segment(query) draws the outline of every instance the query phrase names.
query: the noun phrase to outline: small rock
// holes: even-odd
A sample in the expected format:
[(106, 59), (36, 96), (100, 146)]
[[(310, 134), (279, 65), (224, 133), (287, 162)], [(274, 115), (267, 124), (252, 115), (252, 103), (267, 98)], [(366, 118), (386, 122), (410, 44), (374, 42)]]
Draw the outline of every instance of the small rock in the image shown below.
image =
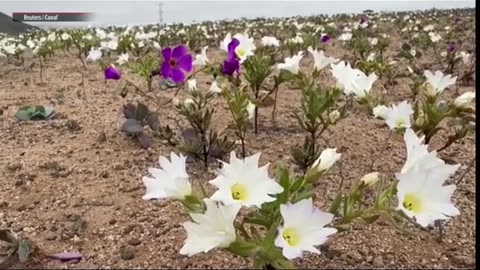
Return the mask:
[(385, 266), (384, 265), (383, 258), (380, 256), (378, 256), (374, 258), (373, 262), (373, 266), (377, 268), (381, 268)]
[(132, 230), (133, 232), (133, 230), (135, 226), (132, 224), (126, 226), (122, 232), (125, 236), (126, 235), (130, 233)]
[(128, 245), (126, 246), (122, 246), (120, 249), (120, 256), (122, 260), (130, 260), (134, 258), (134, 254), (135, 250), (134, 247)]
[(20, 212), (21, 212), (26, 210), (27, 208), (28, 207), (24, 204), (20, 205), (15, 209)]
[(101, 172), (100, 176), (103, 178), (108, 178), (109, 176), (109, 172), (108, 171), (105, 171)]
[(348, 256), (354, 260), (354, 261), (358, 263), (363, 261), (363, 257), (362, 256), (358, 251), (354, 250), (349, 253), (348, 252)]
[(7, 169), (11, 171), (16, 171), (21, 170), (23, 166), (22, 163), (18, 162), (12, 162), (7, 165)]
[(48, 232), (46, 235), (46, 240), (51, 241), (55, 240), (57, 239), (57, 235), (56, 234), (52, 232)]
[(112, 218), (113, 219), (110, 219), (108, 223), (110, 224), (108, 225), (112, 225), (116, 224), (117, 221), (116, 220)]
[(140, 217), (138, 220), (138, 221), (144, 223), (142, 222), (147, 222), (149, 219), (149, 217), (147, 216), (142, 216), (144, 217)]
[(137, 238), (133, 237), (129, 238), (131, 239), (128, 239), (127, 243), (130, 245), (135, 246), (137, 246), (141, 244), (141, 240)]
[(16, 181), (15, 184), (16, 187), (20, 187), (20, 186), (24, 185), (24, 181), (20, 179)]

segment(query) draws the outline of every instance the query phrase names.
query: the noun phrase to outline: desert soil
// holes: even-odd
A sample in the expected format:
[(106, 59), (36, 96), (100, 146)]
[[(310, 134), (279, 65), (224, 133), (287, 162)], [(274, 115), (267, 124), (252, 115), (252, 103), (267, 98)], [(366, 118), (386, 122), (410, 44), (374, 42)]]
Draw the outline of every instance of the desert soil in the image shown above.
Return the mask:
[[(182, 246), (186, 235), (180, 224), (190, 218), (179, 203), (168, 200), (145, 201), (141, 198), (144, 193), (142, 176), (146, 175), (148, 167), (158, 166), (158, 157), (176, 151), (156, 137), (151, 150), (144, 150), (119, 131), (122, 120), (121, 106), (134, 98), (129, 94), (125, 99), (119, 96), (116, 89), (117, 82), (104, 83), (103, 74), (96, 64), (90, 64), (82, 87), (81, 65), (78, 59), (60, 55), (46, 62), (43, 81), (39, 79), (38, 64), (31, 70), (6, 59), (0, 59), (0, 106), (3, 110), (0, 133), (1, 150), (0, 183), (0, 227), (11, 227), (16, 232), (31, 239), (45, 255), (65, 251), (82, 253), (86, 258), (78, 263), (65, 263), (47, 259), (14, 267), (41, 268), (246, 268), (252, 264), (249, 260), (217, 250), (191, 257), (181, 256), (178, 252)], [(304, 268), (351, 268), (384, 267), (433, 268), (474, 268), (476, 264), (475, 253), (475, 166), (456, 188), (453, 199), (461, 214), (444, 224), (444, 236), (439, 242), (437, 229), (419, 230), (406, 223), (407, 228), (417, 233), (411, 235), (396, 229), (386, 221), (380, 220), (370, 226), (360, 222), (353, 224), (350, 232), (336, 235), (322, 248), (322, 255), (308, 255), (295, 263)], [(372, 156), (379, 153), (389, 132), (381, 120), (374, 119), (365, 112), (355, 109), (349, 116), (331, 129), (320, 143), (321, 147), (336, 147), (342, 154), (345, 189), (366, 173)], [(249, 132), (247, 150), (251, 154), (262, 151), (261, 164), (270, 163), (272, 173), (277, 162), (291, 165), (290, 148), (303, 142), (303, 134), (292, 114), (300, 107), (300, 94), (286, 85), (280, 88), (275, 126), (271, 120), (271, 107), (261, 108), (259, 133), (255, 135)], [(405, 160), (405, 146), (401, 135), (394, 135), (374, 168), (391, 178), (399, 171)], [(476, 151), (473, 135), (440, 153), (441, 157), (451, 162), (463, 165), (448, 182), (453, 184), (464, 171)], [(17, 122), (12, 116), (21, 105), (53, 104), (59, 115), (51, 121)], [(340, 180), (339, 167), (335, 166), (329, 175), (321, 180), (316, 187), (317, 206), (324, 210), (328, 208), (339, 187)], [(231, 119), (224, 102), (219, 99), (214, 104), (216, 109), (214, 127), (233, 137), (233, 130), (228, 127)], [(408, 97), (407, 81), (399, 80), (398, 86), (382, 91), (377, 86), (374, 93), (387, 95), (388, 100), (398, 102)], [(189, 124), (174, 112), (170, 105), (160, 110), (160, 121), (176, 130)], [(214, 163), (206, 173), (198, 163), (186, 166), (194, 181), (206, 181), (214, 178), (216, 167)], [(198, 87), (207, 91), (212, 78), (199, 75), (197, 81)], [(438, 148), (446, 138), (446, 133), (432, 141), (431, 148)], [(342, 52), (329, 47), (326, 54), (340, 58), (344, 56)], [(219, 52), (213, 49), (208, 52), (211, 58), (222, 59)], [(304, 67), (311, 67), (313, 59), (309, 56), (303, 60)], [(141, 80), (125, 71), (125, 76), (141, 85)], [(473, 87), (459, 87), (458, 92), (474, 91)], [(174, 96), (172, 91), (160, 91), (165, 98)], [(332, 78), (328, 74), (324, 81), (325, 85), (332, 84)], [(33, 60), (27, 60), (26, 67)], [(63, 103), (59, 102), (63, 93)]]

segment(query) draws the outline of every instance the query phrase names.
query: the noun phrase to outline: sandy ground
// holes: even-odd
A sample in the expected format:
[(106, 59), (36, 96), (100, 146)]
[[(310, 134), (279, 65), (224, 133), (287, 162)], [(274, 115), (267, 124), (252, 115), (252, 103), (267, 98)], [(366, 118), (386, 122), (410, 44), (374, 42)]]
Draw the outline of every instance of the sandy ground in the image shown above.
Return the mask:
[[(124, 99), (116, 93), (116, 82), (104, 83), (103, 75), (96, 65), (90, 63), (85, 82), (85, 87), (81, 87), (80, 62), (72, 57), (60, 56), (46, 62), (44, 83), (40, 83), (38, 65), (29, 70), (0, 59), (0, 107), (4, 108), (0, 133), (1, 150), (0, 183), (0, 226), (7, 226), (28, 237), (46, 254), (67, 251), (81, 252), (86, 258), (77, 264), (47, 260), (16, 267), (45, 268), (221, 268), (245, 268), (251, 265), (250, 261), (218, 250), (191, 257), (180, 256), (178, 252), (185, 238), (185, 232), (179, 224), (189, 219), (179, 203), (168, 201), (143, 201), (144, 188), (141, 178), (146, 175), (148, 167), (158, 166), (158, 155), (168, 155), (173, 149), (155, 137), (151, 151), (143, 150), (133, 141), (119, 131), (122, 120), (121, 105), (133, 99), (131, 95)], [(354, 223), (350, 232), (336, 235), (324, 247), (321, 255), (309, 255), (295, 262), (301, 267), (316, 268), (400, 267), (417, 268), (475, 268), (475, 168), (473, 168), (454, 192), (453, 201), (462, 214), (446, 223), (443, 241), (437, 241), (438, 230), (417, 231), (414, 236), (400, 232), (381, 219), (373, 225)], [(389, 132), (380, 121), (357, 109), (325, 135), (328, 142), (320, 142), (321, 147), (335, 147), (341, 151), (347, 189), (361, 175), (365, 174), (372, 155), (379, 152)], [(259, 135), (249, 133), (247, 148), (248, 153), (262, 152), (261, 165), (270, 161), (272, 172), (276, 162), (290, 163), (290, 150), (294, 145), (302, 143), (303, 135), (291, 113), (299, 110), (300, 94), (285, 85), (280, 89), (276, 127), (270, 121), (271, 107), (261, 108)], [(397, 135), (391, 139), (385, 152), (374, 168), (391, 176), (402, 167), (405, 157), (405, 148), (402, 137)], [(11, 117), (21, 105), (49, 104), (52, 100), (59, 115), (55, 120), (18, 123)], [(340, 178), (337, 165), (330, 175), (322, 179), (316, 187), (318, 208), (327, 209), (338, 189)], [(471, 136), (441, 153), (442, 158), (466, 165), (475, 153), (475, 144)], [(214, 127), (233, 135), (233, 130), (227, 127), (231, 120), (223, 101), (215, 100)], [(186, 122), (168, 106), (160, 111), (160, 121), (175, 128), (188, 126)], [(214, 178), (215, 166), (204, 172), (199, 164), (192, 164), (187, 167), (194, 181), (206, 181)], [(406, 81), (400, 80), (395, 89), (388, 89), (388, 99), (397, 102), (408, 96)], [(199, 88), (207, 90), (210, 77), (197, 77)], [(444, 137), (432, 140), (432, 149), (441, 146)], [(467, 167), (463, 165), (449, 182), (454, 182)], [(54, 96), (63, 90), (64, 102), (60, 105)], [(329, 48), (327, 54), (342, 58), (342, 53)], [(216, 50), (210, 50), (210, 57), (221, 58)], [(310, 67), (313, 61), (309, 56), (302, 64)], [(459, 92), (472, 91), (474, 87), (460, 87)], [(173, 92), (161, 92), (162, 96), (171, 97)], [(127, 77), (141, 84), (139, 80), (127, 73)]]

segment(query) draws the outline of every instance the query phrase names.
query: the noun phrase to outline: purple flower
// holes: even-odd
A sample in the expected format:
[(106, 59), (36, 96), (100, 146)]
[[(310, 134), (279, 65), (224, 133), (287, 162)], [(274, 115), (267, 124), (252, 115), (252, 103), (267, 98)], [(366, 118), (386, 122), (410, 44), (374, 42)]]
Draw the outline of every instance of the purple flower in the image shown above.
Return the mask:
[(180, 83), (184, 82), (185, 78), (184, 72), (190, 72), (192, 69), (192, 55), (188, 54), (187, 49), (185, 45), (179, 45), (172, 50), (172, 48), (166, 48), (162, 50), (163, 60), (164, 60), (161, 67), (161, 72), (162, 76), (166, 79), (170, 78), (176, 83)]
[(223, 66), (222, 67), (222, 72), (226, 75), (233, 75), (234, 72), (239, 72), (240, 64), (240, 60), (238, 56), (236, 55), (235, 50), (238, 46), (240, 43), (238, 39), (235, 38), (234, 37), (228, 45), (228, 51), (227, 58), (224, 62)]
[(225, 60), (223, 65), (222, 68), (222, 72), (226, 75), (233, 75), (234, 72), (239, 72), (240, 64), (239, 60), (234, 58), (233, 59), (229, 59)]
[(358, 23), (363, 24), (368, 20), (364, 17), (361, 17), (360, 20), (361, 21)]
[(449, 43), (447, 47), (447, 51), (450, 53), (454, 51), (456, 48), (456, 47), (455, 43)]
[(330, 39), (331, 38), (327, 35), (323, 35), (320, 40), (321, 40), (322, 43), (325, 43), (329, 41)]
[(110, 66), (104, 70), (105, 81), (106, 80), (119, 80), (121, 78), (121, 74), (119, 70), (118, 70), (112, 65)]

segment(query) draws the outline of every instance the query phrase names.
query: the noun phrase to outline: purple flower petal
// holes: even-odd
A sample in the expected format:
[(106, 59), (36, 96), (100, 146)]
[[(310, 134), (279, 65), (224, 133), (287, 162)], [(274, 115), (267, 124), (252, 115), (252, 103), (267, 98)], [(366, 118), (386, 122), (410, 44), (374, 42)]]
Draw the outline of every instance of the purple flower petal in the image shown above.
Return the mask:
[(162, 54), (163, 56), (164, 62), (168, 62), (171, 58), (172, 54), (172, 49), (168, 47), (162, 50)]
[(185, 76), (183, 72), (179, 69), (171, 69), (171, 78), (176, 84), (181, 83), (185, 80)]
[(321, 42), (324, 43), (328, 42), (330, 39), (331, 38), (327, 35), (323, 35), (321, 38)]
[(167, 62), (169, 61), (165, 61), (162, 63), (161, 70), (161, 74), (164, 79), (165, 77), (165, 79), (170, 77), (171, 67), (169, 63)]
[(187, 54), (177, 59), (178, 68), (179, 67), (184, 70), (184, 71), (189, 72), (192, 70), (193, 64), (193, 60), (191, 55), (189, 54)]
[(237, 59), (227, 59), (229, 60), (225, 60), (223, 65), (222, 68), (222, 72), (226, 75), (230, 75), (231, 77), (235, 71), (238, 72), (240, 67), (239, 60)]
[(69, 261), (73, 260), (80, 261), (83, 257), (83, 255), (77, 252), (63, 252), (65, 253), (60, 253), (49, 255), (47, 257), (65, 262), (65, 261)]
[(121, 73), (117, 69), (112, 66), (106, 68), (104, 72), (105, 79), (108, 80), (119, 80), (121, 77)]
[(237, 47), (238, 47), (240, 43), (238, 39), (234, 38), (233, 38), (228, 45), (228, 52), (230, 55), (230, 52), (234, 52)]
[(178, 59), (183, 56), (187, 54), (187, 49), (185, 45), (182, 44), (173, 49), (172, 56), (174, 59)]

